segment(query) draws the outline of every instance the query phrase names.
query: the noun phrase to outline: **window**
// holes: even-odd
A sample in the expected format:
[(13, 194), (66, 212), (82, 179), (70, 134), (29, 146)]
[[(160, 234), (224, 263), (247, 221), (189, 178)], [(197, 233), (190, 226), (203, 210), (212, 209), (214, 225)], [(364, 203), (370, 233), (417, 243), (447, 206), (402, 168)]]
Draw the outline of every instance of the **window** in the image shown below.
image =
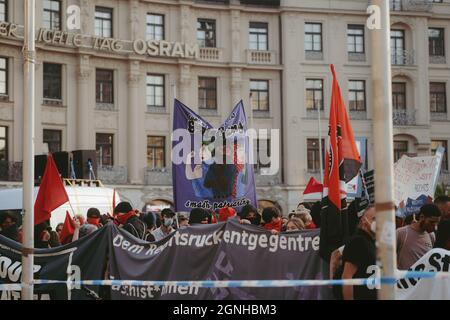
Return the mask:
[(7, 96), (8, 94), (8, 59), (3, 57), (0, 57), (0, 96)]
[(406, 110), (406, 83), (397, 82), (393, 82), (395, 83), (392, 83), (392, 88), (393, 108), (395, 110)]
[(8, 161), (8, 127), (4, 126), (0, 126), (0, 161)]
[(156, 169), (160, 169), (165, 168), (165, 153), (166, 155), (165, 146), (165, 136), (147, 136), (147, 163), (149, 168)]
[(0, 0), (0, 21), (7, 21), (8, 19), (8, 0)]
[(114, 103), (113, 86), (114, 85), (113, 78), (114, 74), (113, 70), (96, 69), (96, 103), (107, 103), (111, 104)]
[(249, 49), (254, 50), (267, 51), (268, 49), (268, 25), (267, 23), (255, 22), (250, 22), (249, 39)]
[(307, 79), (306, 82), (306, 106), (307, 110), (318, 110), (319, 107), (321, 109), (319, 110), (324, 110), (323, 95), (323, 80), (319, 79)]
[(390, 34), (391, 38), (392, 63), (392, 64), (397, 65), (401, 65), (405, 64), (405, 51), (404, 53), (405, 47), (405, 34), (404, 30), (400, 30), (392, 29)]
[(351, 53), (364, 53), (365, 51), (364, 36), (364, 25), (348, 25), (347, 36), (347, 40), (348, 52)]
[(147, 40), (164, 40), (165, 38), (164, 25), (164, 15), (154, 14), (147, 14), (147, 29), (146, 34), (147, 36)]
[(250, 80), (250, 89), (252, 109), (254, 110), (267, 111), (269, 110), (269, 82), (266, 80)]
[(446, 140), (435, 140), (431, 141), (431, 151), (433, 155), (435, 155), (437, 150), (439, 147), (443, 147), (445, 150), (443, 157), (441, 168), (442, 170), (447, 171), (448, 171), (449, 167), (448, 166), (448, 149), (447, 147), (448, 145)]
[(445, 113), (447, 112), (446, 101), (446, 83), (443, 83), (434, 82), (430, 83), (430, 111), (432, 112), (441, 113)]
[(394, 162), (396, 162), (404, 155), (408, 153), (408, 141), (394, 141)]
[(215, 20), (199, 19), (198, 18), (197, 27), (197, 39), (200, 47), (216, 47), (216, 24)]
[(97, 158), (97, 162), (100, 167), (105, 166), (113, 166), (113, 146), (114, 136), (113, 134), (97, 133), (96, 136), (96, 146)]
[(305, 26), (305, 40), (304, 38), (305, 51), (320, 52), (322, 52), (322, 24), (320, 23), (306, 23)]
[(270, 168), (271, 164), (269, 161), (269, 163), (262, 163), (263, 158), (265, 162), (269, 159), (265, 159), (271, 157), (271, 140), (269, 139), (264, 139), (258, 138), (256, 141), (256, 150), (257, 160), (258, 158), (257, 164), (254, 165), (255, 169), (268, 168)]
[(429, 28), (429, 55), (432, 56), (445, 56), (445, 48), (444, 33), (444, 29), (442, 28)]
[[(320, 156), (319, 139), (307, 139), (307, 161), (308, 171), (312, 172), (316, 172), (320, 171)], [(321, 138), (322, 159), (322, 163), (324, 166), (325, 162), (325, 140)]]
[(165, 82), (164, 75), (156, 75), (148, 74), (147, 77), (147, 83), (146, 96), (147, 106), (152, 107), (165, 107), (165, 95), (164, 97), (165, 89)]
[(60, 130), (52, 130), (44, 129), (43, 132), (43, 142), (47, 144), (48, 144), (48, 149), (50, 153), (60, 152), (62, 149), (62, 131)]
[(58, 100), (62, 99), (62, 66), (59, 64), (44, 63), (44, 67), (43, 74), (44, 78), (43, 89), (43, 97), (46, 99), (53, 99)]
[(216, 78), (199, 77), (199, 82), (198, 92), (199, 104), (199, 109), (217, 109), (217, 82)]
[(60, 1), (54, 0), (44, 0), (43, 3), (43, 27), (47, 29), (56, 30), (61, 30), (61, 12), (60, 8), (61, 4)]
[(96, 7), (95, 12), (95, 35), (99, 37), (108, 38), (112, 38), (113, 36), (113, 32), (112, 17), (113, 9), (109, 8), (100, 7)]
[(402, 0), (390, 0), (390, 9), (396, 11), (401, 11), (402, 9)]
[(361, 80), (350, 80), (349, 83), (349, 110), (352, 111), (366, 111), (366, 98), (365, 85), (365, 81)]

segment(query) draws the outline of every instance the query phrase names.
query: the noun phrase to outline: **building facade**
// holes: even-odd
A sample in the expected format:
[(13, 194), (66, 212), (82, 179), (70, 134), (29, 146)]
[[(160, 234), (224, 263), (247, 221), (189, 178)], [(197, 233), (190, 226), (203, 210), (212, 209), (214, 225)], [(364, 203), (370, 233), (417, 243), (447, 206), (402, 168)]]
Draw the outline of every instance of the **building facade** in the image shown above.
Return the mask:
[[(281, 168), (276, 176), (259, 175), (263, 165), (256, 165), (257, 194), (262, 206), (274, 201), (286, 212), (293, 209), (301, 200), (301, 193), (310, 176), (319, 176), (319, 136), (326, 138), (331, 90), (330, 63), (335, 65), (354, 130), (366, 152), (365, 167), (373, 169), (371, 54), (370, 31), (366, 26), (368, 0), (199, 1), (169, 0), (75, 0), (45, 1), (37, 1), (36, 135), (36, 155), (52, 151), (97, 150), (98, 175), (103, 182), (118, 189), (122, 197), (140, 208), (147, 204), (157, 206), (172, 203), (171, 170), (171, 134), (173, 99), (177, 98), (216, 126), (226, 119), (236, 103), (242, 99), (250, 114), (250, 124), (257, 129), (280, 129)], [(404, 1), (392, 1), (391, 31), (394, 119), (394, 151), (396, 159), (404, 154), (430, 155), (439, 145), (447, 147), (450, 139), (450, 122), (447, 93), (450, 88), (450, 1)], [(22, 158), (23, 102), (23, 1), (0, 0), (0, 36), (0, 160), (3, 164), (0, 174), (3, 187), (17, 185)], [(66, 22), (73, 14), (66, 10), (71, 4), (81, 8), (81, 24), (78, 29), (69, 28)], [(446, 155), (441, 179), (448, 183), (448, 160)], [(267, 140), (258, 142), (259, 149), (267, 149)]]

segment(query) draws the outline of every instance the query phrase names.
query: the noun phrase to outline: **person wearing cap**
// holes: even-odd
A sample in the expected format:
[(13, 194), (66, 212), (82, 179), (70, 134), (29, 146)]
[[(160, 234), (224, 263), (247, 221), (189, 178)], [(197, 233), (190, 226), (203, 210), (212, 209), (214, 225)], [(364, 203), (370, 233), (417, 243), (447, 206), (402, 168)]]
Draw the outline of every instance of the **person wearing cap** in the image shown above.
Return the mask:
[(189, 226), (189, 221), (188, 217), (184, 214), (183, 213), (179, 213), (178, 215), (179, 227), (180, 229), (185, 228)]
[(134, 236), (140, 239), (144, 239), (146, 232), (146, 227), (145, 223), (140, 220), (137, 215), (137, 212), (134, 210), (129, 202), (120, 202), (114, 209), (114, 218), (117, 224), (122, 228), (130, 233)]
[(153, 231), (152, 233), (153, 237), (154, 235), (155, 241), (159, 241), (163, 239), (175, 231), (173, 227), (175, 212), (170, 209), (167, 208), (162, 210), (161, 215), (161, 226)]

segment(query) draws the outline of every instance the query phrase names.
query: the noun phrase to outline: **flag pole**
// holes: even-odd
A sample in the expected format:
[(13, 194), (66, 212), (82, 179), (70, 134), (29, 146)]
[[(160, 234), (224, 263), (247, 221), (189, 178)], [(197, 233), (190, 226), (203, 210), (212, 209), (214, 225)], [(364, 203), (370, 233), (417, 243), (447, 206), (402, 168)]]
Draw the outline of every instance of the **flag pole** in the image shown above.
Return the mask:
[[(394, 278), (397, 267), (396, 263), (395, 222), (393, 152), (393, 132), (392, 103), (390, 29), (390, 14), (389, 1), (383, 0), (372, 0), (371, 4), (377, 6), (380, 10), (381, 28), (372, 30), (371, 33), (372, 49), (373, 114), (374, 157), (375, 163), (375, 203), (376, 215), (377, 263), (381, 270), (381, 277)], [(395, 300), (395, 284), (382, 284), (378, 294), (378, 300)]]
[(34, 192), (34, 141), (35, 137), (34, 132), (35, 127), (34, 123), (35, 119), (35, 63), (36, 59), (35, 44), (35, 0), (25, 0), (24, 5), (25, 18), (24, 25), (24, 46), (23, 50), (24, 68), (24, 119), (23, 152), (23, 238), (22, 261), (22, 300), (33, 300), (33, 293), (34, 289), (33, 284), (33, 272), (34, 258), (33, 254), (34, 240), (34, 212), (33, 208)]
[(318, 106), (318, 129), (319, 149), (319, 157), (320, 169), (319, 167), (320, 173), (320, 179), (321, 179), (320, 183), (323, 184), (324, 182), (323, 162), (322, 140), (321, 123), (321, 106)]

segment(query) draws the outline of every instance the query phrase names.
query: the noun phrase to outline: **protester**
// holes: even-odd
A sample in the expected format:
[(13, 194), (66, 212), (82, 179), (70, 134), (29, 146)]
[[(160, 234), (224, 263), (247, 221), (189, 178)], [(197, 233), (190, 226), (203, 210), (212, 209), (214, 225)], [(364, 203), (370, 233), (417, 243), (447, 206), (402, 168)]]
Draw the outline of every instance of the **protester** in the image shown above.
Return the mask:
[(249, 204), (243, 207), (239, 215), (241, 219), (241, 221), (245, 220), (249, 222), (249, 224), (260, 226), (261, 224), (261, 216), (258, 212), (256, 208)]
[(321, 215), (322, 205), (320, 201), (316, 201), (311, 207), (311, 209), (310, 213), (312, 217), (313, 221), (317, 228), (320, 228), (321, 226)]
[(310, 210), (307, 209), (303, 206), (299, 206), (295, 212), (295, 217), (300, 218), (303, 222), (305, 226), (305, 229), (317, 229), (317, 227), (314, 223), (312, 217), (310, 213)]
[[(367, 209), (361, 219), (355, 234), (348, 242), (345, 246), (343, 253), (343, 266), (342, 280), (368, 278), (372, 273), (368, 272), (368, 267), (376, 265), (376, 255), (375, 238), (376, 226), (375, 217), (376, 213), (375, 209), (372, 207)], [(343, 285), (343, 298), (346, 300), (375, 300), (377, 297), (377, 291), (369, 289), (366, 285), (360, 286)]]
[(450, 220), (450, 197), (448, 196), (440, 196), (435, 199), (434, 203), (439, 209), (442, 215), (442, 220)]
[(397, 229), (397, 251), (398, 269), (403, 270), (407, 270), (418, 260), (431, 249), (432, 249), (435, 242), (435, 235), (434, 233), (441, 217), (441, 213), (436, 205), (432, 204), (427, 204), (422, 206), (419, 213), (419, 220), (407, 226)]
[(96, 226), (97, 228), (101, 228), (103, 226), (101, 222), (101, 216), (100, 211), (96, 208), (89, 208), (87, 212), (87, 223)]
[(209, 213), (204, 209), (200, 208), (195, 208), (191, 210), (189, 218), (189, 225), (202, 224), (208, 224)]
[(305, 229), (305, 226), (302, 220), (298, 218), (294, 217), (293, 217), (289, 219), (286, 225), (286, 230), (287, 232), (291, 232), (303, 230)]
[(118, 225), (130, 233), (134, 236), (143, 240), (146, 233), (146, 227), (145, 223), (140, 220), (137, 215), (137, 212), (134, 210), (129, 202), (120, 202), (114, 209), (114, 217)]
[(264, 228), (269, 231), (273, 233), (277, 233), (281, 232), (282, 222), (280, 211), (275, 207), (268, 207), (263, 210), (262, 217), (264, 221)]
[(98, 228), (97, 226), (92, 224), (87, 223), (83, 225), (82, 225), (79, 230), (79, 239), (80, 239), (93, 233), (98, 230)]
[(76, 214), (74, 217), (79, 221), (80, 225), (84, 225), (86, 223), (85, 218), (82, 214)]
[(152, 232), (153, 237), (154, 235), (155, 241), (159, 241), (163, 239), (175, 231), (173, 227), (175, 213), (170, 209), (167, 208), (162, 210), (161, 214), (162, 222), (161, 226)]
[(435, 243), (434, 248), (439, 248), (447, 250), (450, 250), (450, 220), (444, 220), (439, 223), (438, 228), (436, 234), (436, 239)]
[(17, 224), (17, 219), (15, 215), (11, 213), (7, 212), (6, 213), (2, 215), (0, 222), (1, 232), (0, 230), (0, 235), (1, 235), (17, 242), (19, 242), (19, 232)]
[(35, 225), (34, 230), (35, 238), (34, 243), (34, 247), (37, 248), (49, 248), (50, 233), (47, 231), (49, 225), (46, 221), (42, 223), (37, 225)]
[(235, 217), (236, 217), (237, 214), (235, 209), (231, 207), (225, 207), (219, 210), (219, 222), (225, 222), (229, 219)]
[(139, 218), (141, 221), (145, 223), (146, 227), (146, 233), (144, 236), (144, 240), (148, 241), (149, 242), (154, 242), (155, 238), (152, 233), (156, 228), (156, 219), (157, 215), (153, 212), (149, 211), (141, 214)]
[(61, 243), (60, 238), (58, 232), (51, 230), (51, 228), (49, 228), (47, 229), (50, 235), (49, 243), (49, 247), (53, 248), (61, 246)]
[(56, 229), (55, 229), (59, 236), (59, 237), (61, 236), (61, 232), (63, 228), (64, 224), (65, 223), (59, 223), (56, 227)]
[(179, 213), (178, 216), (178, 224), (180, 229), (185, 228), (189, 226), (189, 220), (185, 214)]

